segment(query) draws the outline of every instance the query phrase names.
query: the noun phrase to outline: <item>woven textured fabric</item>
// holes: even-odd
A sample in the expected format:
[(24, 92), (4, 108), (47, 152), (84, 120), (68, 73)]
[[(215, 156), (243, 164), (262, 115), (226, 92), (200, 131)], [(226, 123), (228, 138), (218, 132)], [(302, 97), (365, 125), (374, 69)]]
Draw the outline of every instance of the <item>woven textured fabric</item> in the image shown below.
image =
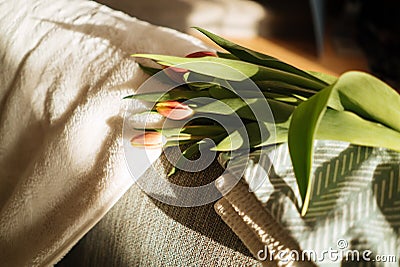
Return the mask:
[[(298, 244), (301, 251), (313, 251), (311, 258), (318, 266), (384, 266), (398, 266), (398, 259), (400, 248), (399, 228), (400, 224), (400, 154), (386, 149), (355, 146), (340, 142), (324, 141), (316, 141), (313, 171), (314, 179), (310, 207), (305, 217), (301, 217), (299, 213), (301, 202), (288, 151), (287, 145), (281, 145), (268, 154), (253, 153), (248, 161), (236, 161), (240, 164), (247, 163), (247, 168), (244, 177), (247, 183), (244, 189), (240, 182), (225, 198), (235, 207), (234, 198), (241, 206), (234, 210), (247, 224), (246, 228), (239, 224), (235, 231), (244, 241), (247, 237), (243, 233), (250, 231), (257, 233), (251, 223), (262, 227), (263, 224), (281, 226), (286, 230), (286, 237), (281, 237), (280, 242), (286, 244), (294, 240)], [(349, 250), (358, 251), (360, 256), (365, 251), (372, 251), (368, 259), (346, 256)], [(334, 250), (345, 257), (337, 258), (321, 257), (324, 251)], [(373, 262), (376, 256), (387, 256), (385, 262)], [(243, 204), (253, 198), (257, 198), (257, 204), (248, 205)], [(264, 229), (265, 234), (276, 235), (276, 230)], [(269, 176), (263, 180), (265, 172), (260, 172), (260, 168), (269, 170)], [(229, 222), (228, 216), (222, 216), (225, 221)], [(258, 233), (258, 239), (262, 241), (262, 235)]]
[[(302, 261), (296, 261), (288, 257), (278, 258), (273, 256), (273, 252), (284, 252), (287, 256), (291, 251), (295, 251), (300, 254), (302, 253), (298, 243), (287, 232), (285, 228), (280, 225), (270, 213), (268, 210), (263, 208), (261, 204), (253, 194), (249, 192), (249, 188), (244, 181), (240, 181), (233, 189), (214, 205), (217, 212), (222, 218), (241, 239), (255, 257), (261, 261), (264, 266), (314, 266), (314, 264), (308, 260)], [(222, 178), (228, 180), (231, 178), (229, 174)]]
[[(204, 206), (185, 208), (166, 205), (148, 196), (135, 184), (128, 191), (93, 229), (82, 239), (57, 266), (182, 266), (254, 266), (257, 262), (240, 240), (215, 212), (212, 203)], [(221, 173), (221, 168), (216, 162), (203, 172), (192, 174), (179, 172), (174, 177), (174, 182), (185, 186), (207, 183), (215, 179)], [(144, 178), (151, 176), (165, 177), (164, 169), (168, 170), (165, 159), (161, 157), (146, 173)]]
[(215, 204), (215, 209), (218, 214), (230, 228), (234, 231), (236, 235), (240, 236), (243, 242), (253, 255), (257, 255), (257, 251), (264, 249), (264, 244), (258, 238), (256, 234), (252, 231), (248, 231), (247, 225), (243, 219), (236, 211), (231, 204), (224, 197)]

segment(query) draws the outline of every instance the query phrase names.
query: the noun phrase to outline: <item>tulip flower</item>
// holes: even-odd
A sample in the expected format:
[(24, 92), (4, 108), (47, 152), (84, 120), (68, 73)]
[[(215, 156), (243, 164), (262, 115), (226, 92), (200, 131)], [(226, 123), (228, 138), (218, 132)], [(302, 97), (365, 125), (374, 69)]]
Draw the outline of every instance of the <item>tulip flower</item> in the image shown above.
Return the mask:
[(130, 141), (132, 146), (138, 147), (155, 148), (160, 148), (164, 145), (165, 139), (165, 138), (161, 133), (157, 132), (147, 132), (133, 137)]
[[(184, 83), (183, 76), (188, 70), (186, 69), (174, 67), (164, 67), (165, 70), (164, 71), (166, 75), (174, 81), (180, 83)], [(218, 56), (214, 53), (209, 51), (199, 51), (197, 52), (191, 53), (185, 56), (187, 58), (197, 58), (209, 56), (216, 57)]]
[[(301, 214), (305, 214), (312, 198), (311, 186), (314, 182), (313, 158), (314, 140), (336, 140), (364, 146), (385, 148), (400, 152), (400, 95), (382, 81), (368, 74), (354, 71), (344, 73), (339, 78), (321, 73), (304, 71), (272, 57), (243, 47), (222, 38), (205, 30), (196, 28), (226, 51), (212, 60), (213, 64), (193, 66), (202, 60), (192, 58), (216, 56), (213, 52), (201, 51), (186, 55), (186, 59), (171, 56), (139, 54), (135, 56), (151, 59), (161, 64), (175, 65), (176, 66), (168, 69), (172, 80), (184, 82), (184, 73), (191, 72), (210, 77), (208, 81), (196, 82), (196, 75), (187, 79), (186, 91), (194, 94), (205, 93), (216, 100), (206, 104), (200, 104), (193, 110), (188, 106), (179, 102), (183, 96), (179, 94), (168, 94), (168, 101), (161, 101), (156, 106), (158, 113), (170, 119), (177, 120), (188, 118), (196, 112), (207, 118), (207, 114), (216, 114), (225, 116), (238, 115), (245, 125), (236, 130), (213, 134), (209, 130), (213, 124), (202, 124), (205, 120), (193, 121), (186, 129), (163, 129), (163, 134), (169, 138), (169, 144), (174, 145), (183, 140), (192, 145), (184, 152), (185, 156), (191, 151), (196, 151), (204, 138), (212, 138), (216, 144), (212, 149), (221, 153), (231, 153), (231, 151), (244, 151), (245, 140), (242, 131), (248, 133), (248, 147), (255, 150), (269, 145), (287, 141), (293, 168), (298, 184), (299, 194), (303, 203)], [(231, 86), (239, 85), (238, 80), (243, 75), (254, 82), (262, 94), (247, 94), (246, 101), (229, 90)], [(264, 103), (268, 101), (269, 106), (264, 112), (271, 112), (275, 119), (275, 125), (268, 120), (256, 121), (253, 107), (258, 107), (256, 112), (263, 112), (262, 107), (254, 103)], [(229, 86), (216, 87), (213, 77)], [(260, 137), (261, 129), (265, 132), (274, 131), (274, 135), (264, 134)], [(219, 108), (220, 102), (225, 104), (232, 109)], [(183, 62), (192, 63), (187, 65), (176, 65)], [(230, 130), (234, 125), (227, 121)], [(233, 70), (242, 75), (234, 75)], [(241, 94), (241, 90), (234, 90)], [(220, 136), (221, 140), (215, 141)]]
[(191, 53), (185, 56), (187, 58), (197, 58), (209, 56), (213, 57), (217, 57), (218, 56), (214, 53), (209, 51), (199, 51), (197, 52)]
[(192, 116), (194, 112), (188, 105), (181, 103), (177, 101), (167, 101), (163, 102), (160, 102), (156, 104), (156, 109), (158, 113), (170, 119), (175, 120), (182, 120), (188, 118)]
[(172, 67), (163, 67), (164, 69), (164, 73), (172, 80), (180, 84), (184, 83), (183, 75), (189, 70), (187, 70), (182, 68)]

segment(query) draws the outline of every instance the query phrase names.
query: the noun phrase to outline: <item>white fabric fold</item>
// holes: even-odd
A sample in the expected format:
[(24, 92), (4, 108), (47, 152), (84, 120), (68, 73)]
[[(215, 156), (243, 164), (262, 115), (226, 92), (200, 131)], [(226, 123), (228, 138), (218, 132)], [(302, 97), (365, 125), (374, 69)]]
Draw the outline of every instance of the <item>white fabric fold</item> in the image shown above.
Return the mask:
[(0, 171), (0, 255), (2, 266), (43, 266), (55, 264), (103, 216), (131, 185), (133, 181), (126, 167), (122, 146), (123, 96), (131, 93), (147, 78), (139, 69), (134, 59), (128, 55), (135, 53), (152, 53), (182, 55), (198, 50), (203, 45), (197, 40), (172, 30), (153, 26), (90, 1), (43, 0), (21, 1), (6, 1), (0, 0)]

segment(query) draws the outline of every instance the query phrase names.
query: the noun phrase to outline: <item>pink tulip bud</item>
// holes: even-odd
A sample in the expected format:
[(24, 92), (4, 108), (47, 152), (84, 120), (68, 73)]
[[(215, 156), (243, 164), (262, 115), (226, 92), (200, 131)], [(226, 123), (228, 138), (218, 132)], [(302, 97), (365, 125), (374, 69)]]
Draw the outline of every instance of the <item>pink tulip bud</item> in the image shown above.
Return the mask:
[(145, 133), (135, 136), (130, 141), (132, 146), (140, 147), (153, 148), (161, 148), (165, 142), (165, 138), (161, 133), (157, 132), (145, 132)]
[(188, 118), (192, 116), (194, 112), (188, 105), (180, 103), (181, 102), (175, 101), (164, 101), (166, 102), (161, 102), (156, 104), (156, 109), (158, 113), (170, 119), (175, 120), (182, 120)]
[(188, 70), (180, 68), (174, 67), (164, 67), (164, 73), (172, 80), (180, 84), (184, 83), (183, 75), (184, 75)]
[(197, 58), (209, 56), (213, 57), (217, 57), (218, 56), (214, 53), (209, 51), (199, 51), (197, 52), (191, 53), (185, 56), (185, 57), (190, 58)]
[[(184, 83), (183, 75), (187, 72), (189, 71), (186, 69), (175, 67), (165, 67), (165, 74), (174, 81), (178, 82), (179, 83)], [(216, 57), (218, 56), (215, 53), (207, 51), (199, 51), (197, 52), (191, 53), (185, 56), (187, 58), (197, 58), (209, 56)]]

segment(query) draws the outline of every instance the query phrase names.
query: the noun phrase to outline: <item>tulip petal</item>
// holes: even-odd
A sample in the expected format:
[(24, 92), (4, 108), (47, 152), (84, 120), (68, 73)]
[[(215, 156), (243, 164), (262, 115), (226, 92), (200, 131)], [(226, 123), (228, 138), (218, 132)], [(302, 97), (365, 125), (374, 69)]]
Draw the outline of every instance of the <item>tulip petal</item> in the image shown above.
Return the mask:
[(160, 114), (170, 119), (175, 120), (182, 120), (188, 118), (192, 116), (194, 112), (188, 105), (180, 103), (181, 102), (175, 101), (164, 101), (166, 102), (161, 102), (156, 104), (156, 109), (159, 113)]
[(132, 146), (138, 147), (155, 148), (160, 148), (164, 145), (165, 139), (161, 133), (157, 132), (147, 132), (133, 137), (130, 142)]

